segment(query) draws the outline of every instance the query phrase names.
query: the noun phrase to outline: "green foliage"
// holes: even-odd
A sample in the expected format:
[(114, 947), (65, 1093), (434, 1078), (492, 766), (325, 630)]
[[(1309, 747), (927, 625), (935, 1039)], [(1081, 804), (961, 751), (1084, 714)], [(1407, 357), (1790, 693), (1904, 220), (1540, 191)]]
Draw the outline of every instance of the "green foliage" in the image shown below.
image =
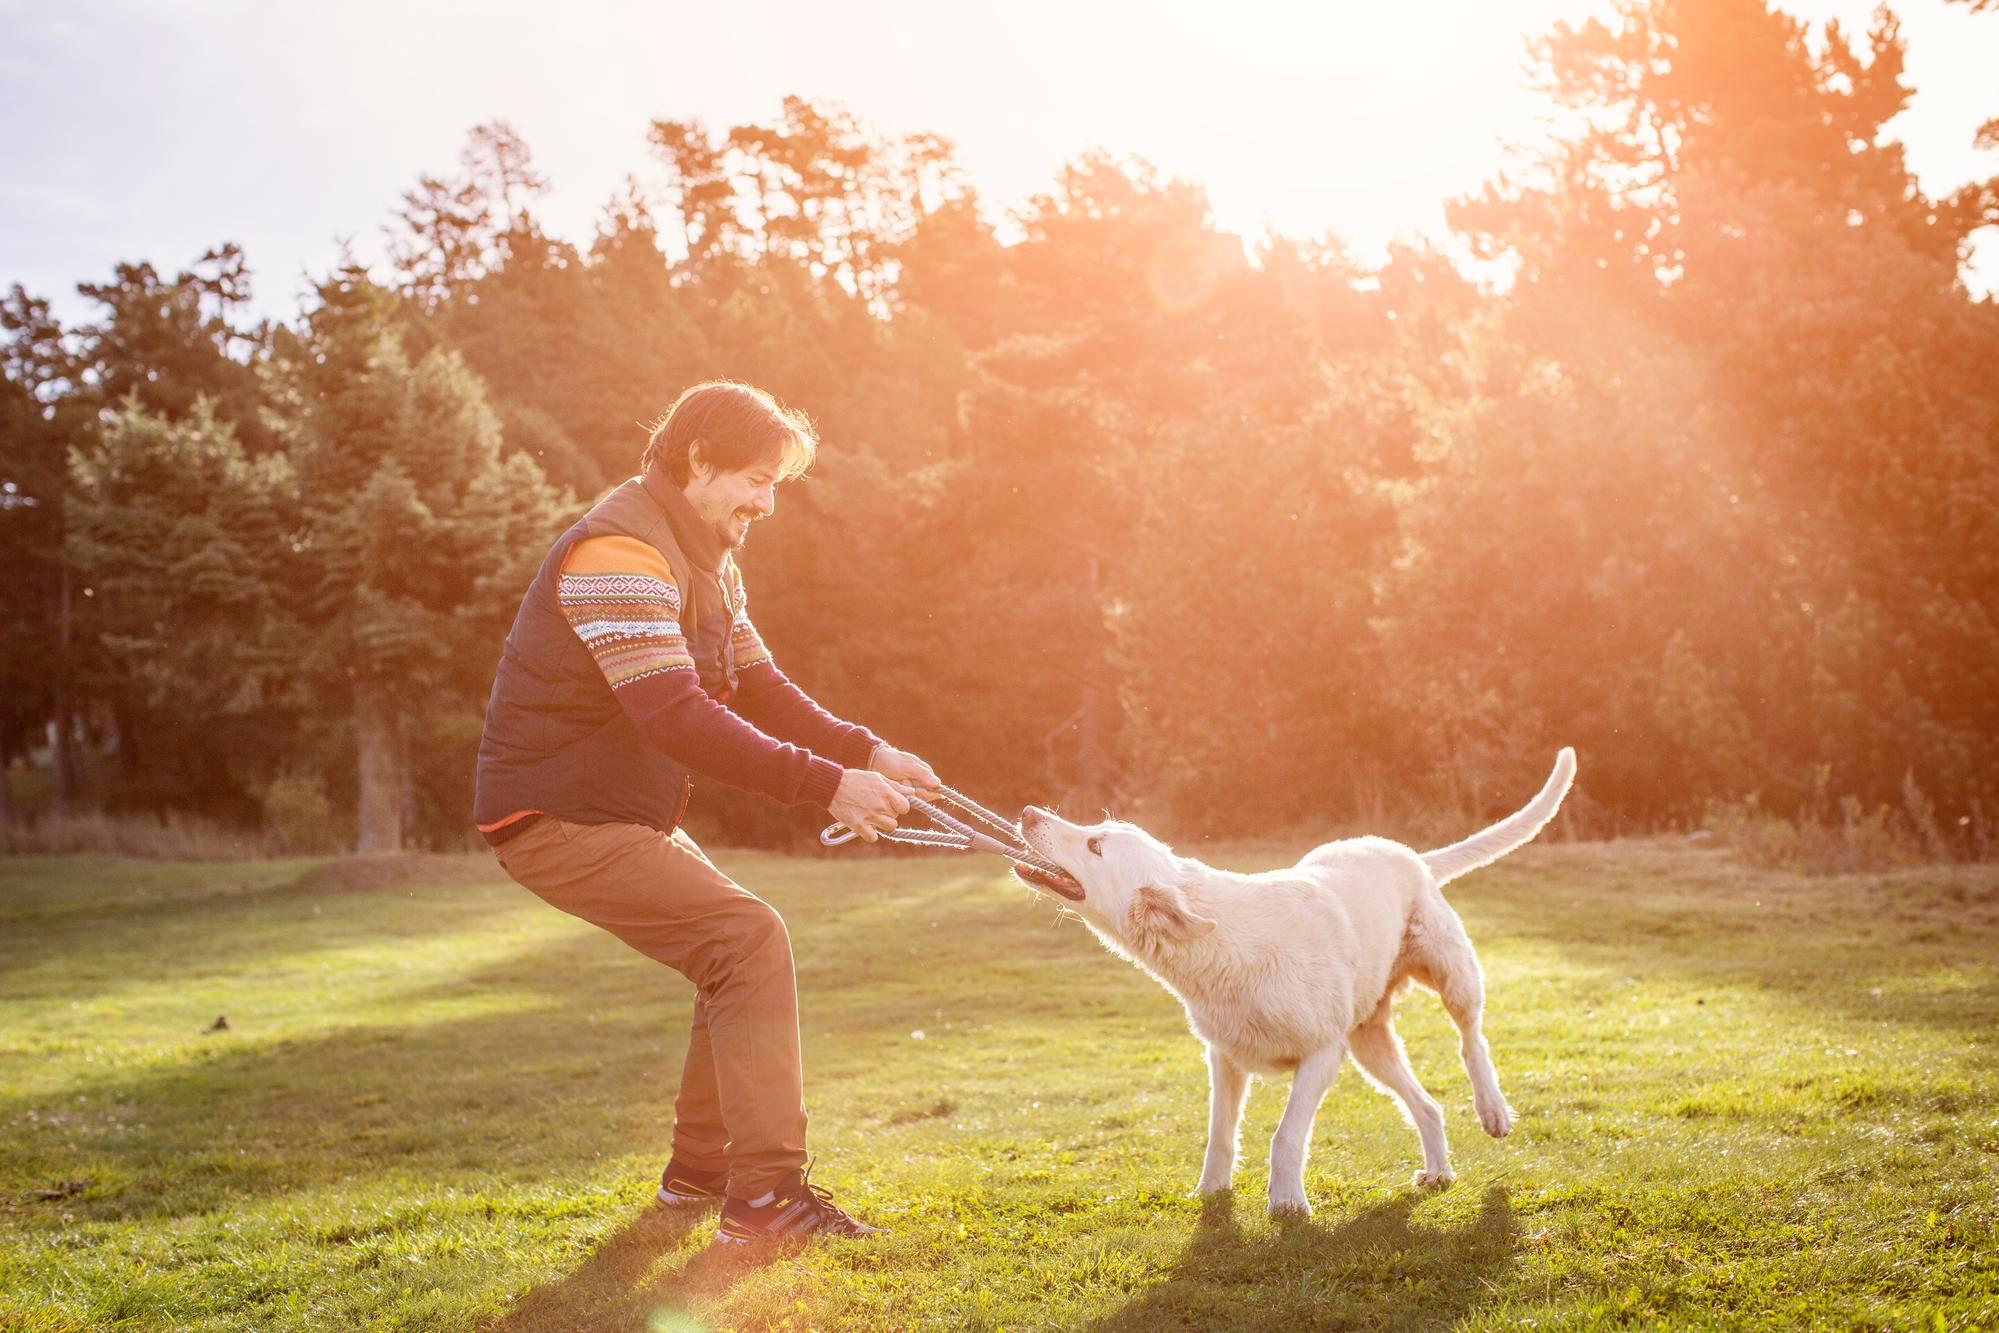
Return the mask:
[[(272, 421), (297, 474), (300, 500), (296, 593), (302, 621), (300, 665), (330, 698), (344, 697), (357, 725), (362, 843), (372, 851), (399, 847), (407, 800), (408, 728), (413, 720), (477, 710), (490, 677), (486, 663), (546, 542), (559, 530), (566, 504), (525, 452), (502, 455), (500, 422), (458, 352), (436, 345), (415, 360), (406, 352), (396, 299), (351, 268), (320, 286), (320, 302), (297, 335), (280, 338), (269, 368)], [(432, 809), (426, 831), (437, 837), (464, 819), (469, 800), (455, 810)], [(462, 743), (452, 751), (469, 773), (471, 750)]]
[(100, 318), (86, 327), (80, 371), (88, 377), (90, 391), (105, 405), (134, 400), (172, 420), (190, 416), (199, 400), (208, 399), (218, 415), (234, 424), (252, 454), (269, 446), (257, 414), (258, 398), (255, 368), (246, 354), (262, 347), (266, 329), (239, 327), (236, 318), (250, 297), (250, 275), (241, 248), (229, 243), (205, 253), (195, 265), (168, 281), (148, 263), (118, 263), (110, 283), (79, 284), (79, 292), (103, 308)]
[(197, 402), (185, 422), (172, 421), (128, 400), (111, 418), (95, 446), (72, 454), (67, 553), (98, 601), (103, 645), (133, 683), (140, 702), (155, 709), (183, 708), (204, 724), (259, 710), (267, 697), (282, 695), (295, 668), (298, 627), (282, 597), (298, 492), (292, 465), (282, 455), (253, 459), (205, 399)]
[[(50, 720), (67, 717), (71, 707), (65, 682), (73, 666), (68, 654), (81, 617), (62, 551), (67, 451), (72, 440), (89, 431), (91, 408), (76, 391), (81, 368), (46, 300), (31, 297), (16, 284), (0, 302), (0, 360), (5, 364), (0, 382), (0, 567), (7, 575), (0, 583), (0, 768), (44, 736)], [(11, 815), (11, 801), (0, 799), (0, 820)], [(58, 804), (66, 794), (53, 779), (50, 785)]]
[(1817, 875), (1877, 872), (1953, 862), (1988, 862), (1999, 858), (1999, 830), (1992, 827), (1981, 803), (1974, 803), (1970, 812), (1945, 826), (1938, 818), (1936, 806), (1911, 772), (1905, 775), (1899, 804), (1868, 807), (1851, 794), (1834, 798), (1832, 766), (1823, 764), (1813, 773), (1808, 796), (1788, 817), (1765, 808), (1756, 792), (1739, 801), (1710, 802), (1704, 828), (1753, 866)]
[[(1753, 0), (1706, 0), (1698, 5), (1622, 4), (1612, 22), (1559, 27), (1541, 51), (1551, 91), (1595, 120), (1529, 184), (1501, 182), (1453, 214), (1488, 254), (1514, 256), (1520, 278), (1486, 323), (1488, 380), (1439, 442), (1462, 473), (1422, 502), (1421, 558), (1465, 570), (1457, 592), (1423, 566), (1406, 586), (1436, 623), (1500, 620), (1495, 652), (1467, 665), (1467, 683), (1544, 737), (1560, 732), (1597, 757), (1591, 793), (1632, 814), (1686, 818), (1693, 798), (1764, 790), (1785, 814), (1823, 764), (1867, 807), (1889, 802), (1912, 767), (1958, 811), (1991, 795), (1999, 773), (1972, 753), (1991, 754), (1994, 641), (1995, 407), (1988, 384), (1964, 372), (1967, 345), (1995, 346), (1994, 308), (1969, 302), (1956, 282), (1958, 224), (1941, 225), (1882, 127), (1906, 102), (1899, 34), (1884, 11), (1857, 50), (1836, 27), (1822, 34)], [(1538, 572), (1513, 558), (1550, 517)]]
[(284, 774), (269, 781), (260, 793), (264, 835), (270, 850), (282, 855), (326, 853), (346, 843), (342, 821), (328, 796), (324, 783), (316, 775)]
[(294, 471), (283, 455), (252, 456), (204, 398), (179, 422), (145, 408), (133, 397), (114, 411), (95, 440), (72, 453), (65, 553), (92, 604), (95, 641), (84, 667), (93, 695), (119, 700), (121, 744), (128, 756), (125, 802), (155, 805), (171, 786), (207, 792), (213, 800), (256, 781), (255, 766), (280, 750), (291, 715), (304, 704), (299, 675), (300, 623), (285, 591), (296, 567), (291, 543), (298, 511)]
[(47, 413), (25, 385), (10, 378), (0, 381), (0, 439), (5, 441), (6, 464), (0, 467), (0, 566), (9, 572), (0, 583), (0, 764), (21, 751), (52, 711), (53, 685), (48, 668), (49, 649), (57, 637), (58, 582), (60, 577), (60, 452), (63, 440)]
[[(1068, 164), (1000, 233), (942, 140), (876, 133), (843, 108), (794, 98), (759, 123), (654, 122), (646, 137), (667, 189), (627, 181), (586, 246), (547, 235), (531, 211), (547, 184), (520, 136), (500, 121), (476, 127), (454, 173), (423, 177), (392, 226), (393, 290), (349, 267), (327, 278), (296, 328), (243, 327), (244, 257), (225, 245), (170, 280), (140, 263), (89, 289), (102, 318), (68, 331), (18, 288), (6, 301), (5, 477), (38, 503), (0, 505), (0, 551), (34, 573), (0, 596), (0, 754), (19, 751), (52, 715), (120, 755), (117, 783), (248, 820), (277, 771), (312, 772), (343, 811), (371, 792), (435, 846), (459, 840), (479, 708), (509, 615), (562, 517), (635, 467), (647, 428), (683, 385), (721, 374), (755, 381), (816, 418), (827, 447), (745, 554), (759, 627), (784, 667), (827, 704), (923, 754), (987, 799), (1115, 807), (1179, 836), (1349, 824), (1361, 812), (1511, 809), (1562, 743), (1585, 756), (1572, 816), (1599, 830), (1695, 826), (1714, 802), (1839, 827), (1837, 798), (1902, 811), (1909, 780), (1932, 802), (1933, 854), (1999, 800), (1999, 572), (1999, 303), (1969, 299), (1956, 267), (1973, 230), (1999, 217), (1991, 182), (1927, 198), (1887, 129), (1909, 98), (1900, 32), (1885, 11), (1862, 33), (1804, 23), (1755, 0), (1624, 0), (1605, 18), (1556, 27), (1536, 52), (1545, 92), (1580, 113), (1571, 137), (1449, 210), (1460, 239), (1512, 281), (1482, 290), (1435, 248), (1401, 245), (1370, 269), (1329, 238), (1243, 241), (1216, 228), (1200, 186), (1102, 151)], [(65, 456), (94, 457), (135, 410), (163, 440), (233, 431), (241, 466), (273, 455), (293, 479), (239, 534), (199, 526), (214, 503), (165, 477), (156, 500), (126, 496), (135, 524), (65, 537)], [(731, 838), (784, 846), (817, 817), (706, 790), (698, 818)], [(144, 588), (181, 577), (195, 644), (134, 620)], [(197, 730), (235, 688), (274, 712), (253, 760), (236, 732)], [(62, 600), (66, 548), (133, 582)]]

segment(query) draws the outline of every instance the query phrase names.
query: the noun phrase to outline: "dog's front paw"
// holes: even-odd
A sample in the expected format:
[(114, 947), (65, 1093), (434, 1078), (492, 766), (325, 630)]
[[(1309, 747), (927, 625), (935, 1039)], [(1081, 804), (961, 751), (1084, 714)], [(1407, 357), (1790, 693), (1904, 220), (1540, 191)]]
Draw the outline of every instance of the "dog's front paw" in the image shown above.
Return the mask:
[(1513, 1114), (1508, 1104), (1502, 1099), (1496, 1099), (1491, 1102), (1481, 1105), (1477, 1109), (1481, 1125), (1488, 1134), (1495, 1138), (1503, 1138), (1509, 1133), (1513, 1125)]
[(1302, 1219), (1311, 1217), (1312, 1210), (1302, 1191), (1279, 1190), (1273, 1189), (1269, 1197), (1268, 1212), (1272, 1218), (1285, 1218)]
[(1413, 1174), (1412, 1183), (1415, 1187), (1423, 1189), (1445, 1188), (1455, 1180), (1455, 1174), (1450, 1167), (1445, 1166), (1435, 1171), (1423, 1170)]
[(1230, 1191), (1232, 1187), (1231, 1181), (1225, 1178), (1218, 1181), (1203, 1177), (1189, 1197), (1200, 1199), (1207, 1198)]

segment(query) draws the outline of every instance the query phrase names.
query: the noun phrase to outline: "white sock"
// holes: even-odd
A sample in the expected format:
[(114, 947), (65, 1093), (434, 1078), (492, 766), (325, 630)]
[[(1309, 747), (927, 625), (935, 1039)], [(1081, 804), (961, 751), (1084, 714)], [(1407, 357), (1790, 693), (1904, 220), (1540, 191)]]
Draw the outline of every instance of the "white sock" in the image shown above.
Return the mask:
[(775, 1200), (777, 1194), (773, 1191), (748, 1201), (750, 1207), (765, 1207)]

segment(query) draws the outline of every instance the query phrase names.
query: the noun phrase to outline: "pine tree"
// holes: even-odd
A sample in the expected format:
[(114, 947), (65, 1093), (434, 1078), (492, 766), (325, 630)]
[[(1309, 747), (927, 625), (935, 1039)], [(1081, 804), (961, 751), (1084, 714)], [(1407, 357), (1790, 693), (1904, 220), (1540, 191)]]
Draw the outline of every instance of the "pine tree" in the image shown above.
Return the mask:
[(248, 794), (284, 764), (284, 744), (304, 705), (297, 673), (298, 623), (285, 593), (296, 563), (297, 495), (291, 466), (282, 455), (252, 456), (207, 398), (196, 400), (178, 421), (129, 397), (109, 416), (99, 436), (71, 453), (66, 553), (92, 594), (94, 634), (85, 651), (95, 676), (110, 676), (116, 684), (96, 691), (117, 713), (127, 772), (144, 774), (123, 793), (126, 800), (146, 803), (179, 787), (179, 804), (242, 816), (254, 808)]
[(78, 385), (107, 409), (134, 397), (139, 404), (178, 420), (190, 416), (197, 399), (206, 398), (217, 416), (230, 423), (253, 454), (270, 447), (260, 419), (256, 362), (269, 332), (264, 325), (243, 323), (251, 291), (251, 276), (240, 246), (227, 242), (206, 252), (193, 266), (167, 279), (147, 262), (116, 264), (110, 282), (79, 284), (79, 292), (102, 307), (98, 317), (77, 330), (86, 384)]
[[(301, 330), (277, 339), (272, 381), (273, 422), (299, 478), (301, 565), (295, 603), (304, 622), (300, 667), (349, 711), (356, 745), (360, 851), (395, 850), (404, 838), (410, 746), (436, 716), (477, 710), (510, 615), (538, 557), (559, 525), (564, 504), (535, 463), (521, 453), (502, 458), (499, 423), (480, 383), (455, 352), (437, 347), (413, 361), (405, 348), (396, 297), (350, 266), (324, 282)], [(466, 809), (432, 813), (446, 827), (469, 810), (470, 752), (462, 731), (454, 738), (465, 775)]]
[[(1908, 101), (1899, 30), (1884, 10), (1864, 35), (1810, 26), (1755, 0), (1624, 0), (1610, 20), (1558, 27), (1539, 52), (1551, 93), (1590, 115), (1588, 128), (1518, 181), (1501, 181), (1451, 216), (1484, 253), (1519, 265), (1499, 317), (1475, 332), (1479, 377), (1441, 433), (1433, 478), (1409, 513), (1413, 550), (1399, 600), (1402, 651), (1443, 666), (1463, 694), (1509, 698), (1622, 765), (1597, 768), (1592, 791), (1632, 813), (1690, 814), (1695, 792), (1766, 790), (1780, 804), (1804, 798), (1829, 765), (1835, 788), (1871, 803), (1898, 801), (1906, 773), (1959, 806), (1999, 789), (1986, 738), (1999, 728), (1999, 480), (1999, 409), (1981, 372), (1999, 348), (1999, 312), (1966, 299), (1957, 264), (1976, 210), (1925, 197), (1886, 126)], [(1708, 739), (1733, 736), (1752, 723), (1754, 745)]]
[(0, 303), (0, 369), (4, 369), (4, 388), (0, 388), (0, 561), (10, 573), (0, 597), (0, 786), (6, 786), (6, 767), (45, 727), (54, 729), (52, 807), (60, 812), (79, 791), (72, 722), (77, 707), (71, 651), (87, 621), (63, 547), (66, 498), (65, 457), (73, 441), (88, 439), (95, 428), (93, 395), (82, 392), (83, 369), (64, 328), (45, 299), (30, 296), (17, 283)]

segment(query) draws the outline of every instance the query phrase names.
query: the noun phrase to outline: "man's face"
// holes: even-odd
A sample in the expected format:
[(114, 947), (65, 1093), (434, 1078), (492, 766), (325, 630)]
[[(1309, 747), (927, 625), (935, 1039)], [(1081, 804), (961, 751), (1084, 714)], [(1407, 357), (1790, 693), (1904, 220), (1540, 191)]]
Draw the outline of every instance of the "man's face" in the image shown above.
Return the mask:
[(698, 457), (693, 459), (685, 495), (699, 516), (712, 527), (721, 543), (730, 550), (742, 548), (751, 523), (774, 513), (778, 466), (775, 460), (745, 470), (724, 472), (704, 465)]

